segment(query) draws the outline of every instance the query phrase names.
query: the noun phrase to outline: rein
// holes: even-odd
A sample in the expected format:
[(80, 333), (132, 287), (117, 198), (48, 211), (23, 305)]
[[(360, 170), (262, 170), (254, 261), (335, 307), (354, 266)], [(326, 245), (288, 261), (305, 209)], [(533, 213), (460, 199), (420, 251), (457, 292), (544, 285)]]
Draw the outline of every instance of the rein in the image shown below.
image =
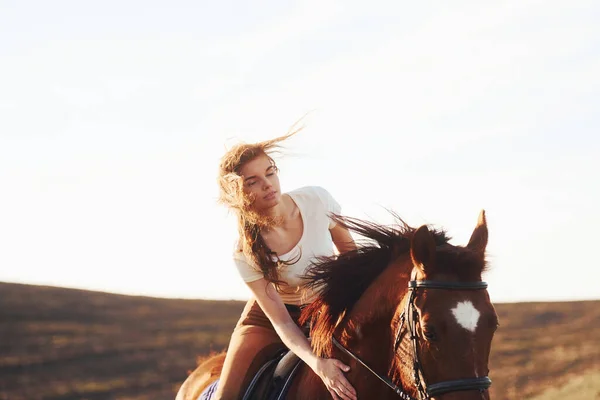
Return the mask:
[(340, 344), (336, 338), (332, 337), (333, 343), (342, 351), (354, 359), (394, 391), (402, 400), (429, 400), (431, 397), (451, 392), (473, 390), (486, 391), (492, 384), (489, 376), (445, 381), (426, 385), (423, 372), (418, 355), (418, 336), (416, 330), (416, 322), (418, 318), (418, 314), (414, 304), (415, 296), (418, 289), (459, 290), (482, 290), (488, 287), (487, 282), (450, 282), (423, 280), (416, 280), (414, 278), (408, 282), (408, 288), (411, 292), (409, 300), (400, 316), (400, 322), (394, 345), (394, 353), (398, 350), (404, 331), (404, 325), (408, 315), (408, 330), (413, 345), (414, 365), (414, 384), (419, 394), (419, 399), (414, 398), (392, 382), (389, 377), (378, 374), (357, 356)]
[(349, 350), (339, 343), (335, 337), (332, 337), (333, 343), (342, 351), (354, 359), (358, 362), (370, 372), (384, 383), (394, 391), (400, 397), (405, 400), (417, 400), (403, 391), (404, 390), (397, 386), (386, 376), (383, 376), (377, 373), (373, 370), (358, 357)]

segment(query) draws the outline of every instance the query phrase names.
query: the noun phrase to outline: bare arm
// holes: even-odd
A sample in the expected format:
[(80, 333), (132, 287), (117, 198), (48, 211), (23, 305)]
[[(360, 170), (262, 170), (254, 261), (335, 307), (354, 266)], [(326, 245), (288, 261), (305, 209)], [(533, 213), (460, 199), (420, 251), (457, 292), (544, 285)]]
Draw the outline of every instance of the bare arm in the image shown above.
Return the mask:
[(272, 323), (275, 330), (285, 345), (308, 365), (314, 370), (316, 367), (317, 358), (312, 351), (309, 341), (304, 335), (299, 327), (294, 322), (290, 316), (281, 298), (273, 285), (263, 278), (256, 281), (247, 283), (261, 308)]
[(263, 278), (247, 283), (261, 308), (273, 325), (276, 332), (287, 347), (307, 364), (322, 380), (334, 399), (343, 399), (356, 400), (356, 392), (340, 370), (348, 371), (349, 367), (338, 360), (319, 358), (313, 352), (309, 342), (300, 329), (291, 318), (281, 298), (272, 284)]
[(330, 231), (331, 236), (334, 243), (339, 252), (342, 253), (353, 250), (357, 248), (355, 243), (348, 229), (344, 227), (337, 223)]

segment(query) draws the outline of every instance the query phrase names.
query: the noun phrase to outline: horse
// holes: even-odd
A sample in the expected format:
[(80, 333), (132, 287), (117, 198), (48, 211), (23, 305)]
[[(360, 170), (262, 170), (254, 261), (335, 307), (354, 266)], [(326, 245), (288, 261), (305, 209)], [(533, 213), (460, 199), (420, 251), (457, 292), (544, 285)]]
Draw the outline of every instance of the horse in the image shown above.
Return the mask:
[[(445, 231), (422, 226), (417, 229), (411, 227), (396, 215), (399, 224), (387, 226), (348, 217), (334, 216), (335, 221), (364, 238), (355, 250), (335, 256), (318, 258), (306, 273), (307, 285), (318, 292), (317, 298), (303, 309), (300, 324), (310, 320), (310, 337), (314, 353), (321, 357), (335, 357), (351, 367), (346, 376), (356, 390), (359, 399), (448, 400), (456, 399), (471, 400), (490, 399), (488, 388), (490, 384), (488, 363), (492, 340), (499, 323), (497, 315), (481, 276), (487, 268), (485, 254), (488, 238), (486, 216), (482, 209), (467, 246), (452, 245)], [(177, 400), (197, 400), (204, 390), (218, 378), (224, 357), (222, 353), (200, 364), (184, 383), (177, 395)], [(312, 399), (331, 399), (330, 394), (321, 380), (309, 367), (301, 363), (286, 395), (287, 400)]]

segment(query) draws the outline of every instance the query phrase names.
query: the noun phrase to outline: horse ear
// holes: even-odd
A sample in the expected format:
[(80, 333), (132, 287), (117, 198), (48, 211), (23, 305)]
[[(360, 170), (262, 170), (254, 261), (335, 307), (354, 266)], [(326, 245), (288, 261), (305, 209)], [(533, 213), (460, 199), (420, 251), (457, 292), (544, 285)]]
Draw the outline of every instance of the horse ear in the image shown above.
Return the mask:
[(413, 263), (416, 267), (426, 272), (427, 269), (435, 267), (435, 255), (436, 247), (435, 240), (432, 234), (424, 224), (415, 232), (411, 241), (411, 247), (410, 252)]
[(488, 240), (488, 232), (486, 219), (485, 214), (485, 210), (482, 210), (479, 215), (478, 220), (477, 226), (475, 228), (467, 245), (467, 248), (484, 254), (487, 244)]

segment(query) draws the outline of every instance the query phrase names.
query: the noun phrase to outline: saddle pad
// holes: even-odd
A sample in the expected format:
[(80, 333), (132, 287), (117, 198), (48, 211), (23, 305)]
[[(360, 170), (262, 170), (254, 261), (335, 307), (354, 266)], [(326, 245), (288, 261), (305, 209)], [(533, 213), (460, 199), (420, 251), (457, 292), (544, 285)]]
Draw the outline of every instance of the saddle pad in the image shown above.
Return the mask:
[(202, 393), (199, 397), (198, 400), (211, 400), (216, 391), (219, 380), (218, 378), (217, 380), (207, 387)]

